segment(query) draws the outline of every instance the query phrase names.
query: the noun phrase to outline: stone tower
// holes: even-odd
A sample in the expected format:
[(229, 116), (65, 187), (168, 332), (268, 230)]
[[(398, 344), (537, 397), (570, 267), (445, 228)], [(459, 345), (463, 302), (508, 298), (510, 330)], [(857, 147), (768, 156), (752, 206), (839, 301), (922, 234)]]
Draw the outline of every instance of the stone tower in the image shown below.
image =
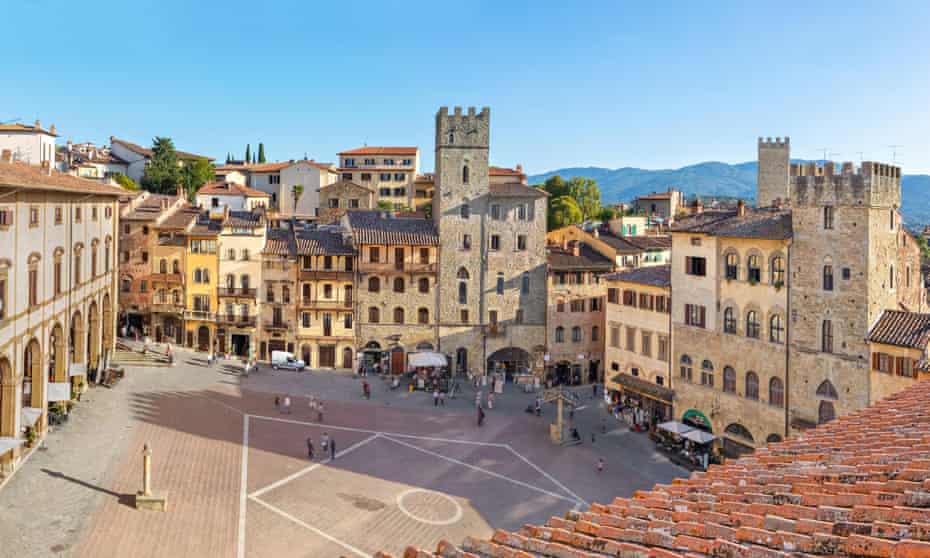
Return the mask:
[[(901, 278), (908, 267), (919, 268), (918, 260), (900, 256), (897, 247), (903, 233), (897, 211), (900, 204), (900, 168), (889, 165), (864, 161), (857, 171), (852, 163), (843, 163), (839, 173), (831, 161), (821, 167), (815, 163), (790, 165), (793, 241), (790, 249), (789, 306), (789, 357), (790, 361), (789, 398), (793, 416), (788, 418), (793, 422), (814, 423), (831, 412), (838, 416), (863, 408), (869, 404), (870, 349), (866, 340), (869, 329), (885, 309), (895, 309), (910, 298), (919, 280), (906, 285)], [(762, 175), (762, 154), (770, 149), (760, 144), (760, 179)]]
[(778, 200), (787, 201), (789, 197), (789, 173), (790, 141), (788, 137), (782, 138), (760, 138), (758, 140), (758, 166), (756, 207), (770, 207)]

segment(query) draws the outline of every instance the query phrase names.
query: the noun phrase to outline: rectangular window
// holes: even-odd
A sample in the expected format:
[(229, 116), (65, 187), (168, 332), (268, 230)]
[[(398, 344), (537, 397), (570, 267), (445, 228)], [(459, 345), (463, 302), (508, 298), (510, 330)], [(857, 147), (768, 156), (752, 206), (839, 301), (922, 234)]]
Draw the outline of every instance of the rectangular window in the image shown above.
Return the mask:
[(591, 298), (590, 300), (589, 307), (591, 312), (598, 312), (603, 310), (602, 303), (602, 299), (598, 298)]
[(391, 189), (389, 188), (380, 188), (379, 191), (379, 195), (383, 197), (386, 197), (391, 195)]
[(29, 227), (37, 227), (39, 224), (39, 207), (29, 207)]
[(686, 256), (685, 269), (686, 274), (698, 276), (706, 276), (706, 258), (702, 257), (698, 257)]
[(489, 323), (495, 326), (498, 322), (498, 312), (495, 310), (489, 310)]
[(383, 182), (390, 181), (391, 179), (391, 173), (380, 173), (379, 179)]
[(30, 308), (35, 307), (38, 303), (38, 269), (30, 269), (28, 272), (28, 300)]
[(620, 348), (620, 326), (611, 326), (610, 331), (610, 346), (616, 348)]
[(80, 207), (75, 207), (74, 210), (74, 221), (77, 222), (81, 222), (82, 216), (82, 208)]
[(0, 279), (0, 319), (5, 319), (7, 315), (7, 293), (6, 291), (7, 281), (5, 277)]
[(501, 216), (501, 209), (499, 204), (492, 204), (490, 208), (491, 218), (496, 220), (500, 220)]
[(704, 328), (705, 326), (706, 311), (703, 305), (685, 304), (685, 321), (686, 325)]
[(54, 212), (54, 222), (57, 226), (58, 225), (62, 224), (63, 218), (63, 212), (61, 207), (59, 206), (60, 207), (55, 207)]
[(517, 251), (527, 251), (527, 235), (517, 235)]
[(636, 330), (628, 326), (626, 328), (626, 350), (632, 352), (636, 352), (635, 336)]
[(352, 324), (352, 314), (347, 312), (344, 316), (344, 328), (346, 329), (350, 329), (353, 327)]
[(834, 208), (831, 206), (825, 206), (823, 209), (823, 228), (829, 230), (834, 228)]
[(344, 159), (344, 166), (352, 168), (356, 166), (354, 158), (348, 158)]
[(623, 290), (623, 305), (636, 308), (636, 295), (635, 291), (629, 290)]
[(471, 235), (469, 234), (464, 234), (462, 238), (462, 249), (465, 250), (470, 250), (471, 248)]
[(520, 324), (522, 324), (524, 320), (524, 313), (523, 309), (517, 309), (515, 315), (515, 323)]
[(651, 357), (652, 351), (651, 334), (644, 331), (641, 334), (641, 352), (643, 356)]
[(406, 174), (404, 173), (394, 173), (394, 180), (397, 181), (405, 181), (406, 179)]
[(667, 297), (663, 296), (655, 296), (655, 310), (660, 313), (668, 313), (669, 310), (667, 301)]
[(54, 295), (59, 295), (62, 291), (62, 264), (60, 260), (54, 262), (53, 280), (54, 286)]
[(649, 294), (645, 293), (639, 293), (639, 308), (644, 309), (652, 310), (654, 308), (653, 301), (653, 296)]
[(353, 176), (352, 173), (348, 172), (350, 173), (342, 173), (342, 179), (346, 181), (351, 181)]
[(393, 191), (393, 196), (397, 197), (401, 197), (406, 195), (406, 189), (404, 188), (394, 188)]
[(361, 176), (361, 181), (366, 182), (372, 181), (371, 180), (371, 173), (362, 173)]
[(333, 209), (338, 208), (339, 204), (339, 200), (337, 199), (329, 199), (328, 202), (328, 207)]
[(582, 300), (572, 300), (570, 303), (570, 312), (584, 312), (585, 307), (583, 298)]
[(467, 309), (464, 309), (460, 310), (460, 321), (463, 323), (468, 323), (469, 321), (469, 314)]
[(668, 360), (668, 341), (667, 337), (659, 336), (658, 339), (657, 356), (658, 360), (665, 362), (669, 361)]
[(617, 304), (619, 303), (619, 289), (615, 288), (608, 288), (607, 295), (608, 303)]
[(349, 202), (349, 208), (359, 208), (359, 199), (350, 199)]
[(369, 262), (374, 263), (380, 263), (380, 251), (379, 247), (369, 247)]
[(311, 327), (310, 313), (308, 312), (303, 312), (301, 316), (302, 320), (302, 327), (307, 328)]
[(895, 357), (895, 371), (896, 375), (906, 377), (915, 377), (914, 373), (913, 360), (906, 357)]
[(429, 264), (429, 248), (419, 248), (419, 264)]
[(500, 236), (498, 235), (491, 235), (490, 240), (490, 249), (494, 251), (498, 251), (500, 248)]
[(877, 352), (872, 354), (872, 368), (874, 371), (886, 373), (891, 373), (891, 371), (893, 356), (883, 353)]
[(98, 209), (95, 205), (93, 208), (92, 206), (92, 219), (93, 221), (97, 221), (98, 219)]
[(526, 206), (525, 204), (521, 204), (517, 206), (517, 216), (518, 220), (526, 220), (527, 216), (527, 211)]

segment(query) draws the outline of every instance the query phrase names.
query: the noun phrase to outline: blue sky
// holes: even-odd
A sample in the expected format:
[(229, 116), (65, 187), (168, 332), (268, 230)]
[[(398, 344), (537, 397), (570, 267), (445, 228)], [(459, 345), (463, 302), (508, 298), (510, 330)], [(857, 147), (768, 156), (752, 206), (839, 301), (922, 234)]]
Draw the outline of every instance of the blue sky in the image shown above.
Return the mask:
[(264, 141), (269, 159), (309, 157), (332, 161), (337, 151), (362, 145), (419, 145), (426, 169), (432, 169), (433, 117), (439, 105), (489, 105), (492, 110), (492, 163), (509, 166), (521, 162), (530, 174), (567, 166), (670, 168), (707, 160), (739, 162), (755, 159), (756, 136), (791, 135), (794, 158), (820, 158), (825, 146), (837, 160), (891, 160), (893, 143), (906, 173), (930, 173), (930, 2), (596, 2), (495, 1), (396, 3), (392, 2), (224, 1), (153, 0), (76, 2), (69, 0), (25, 0), (3, 3), (4, 31), (0, 35), (0, 121), (15, 118), (55, 123), (63, 138), (103, 142), (112, 135), (147, 144), (157, 135), (171, 136), (179, 148), (224, 158), (228, 150), (241, 157), (246, 143)]

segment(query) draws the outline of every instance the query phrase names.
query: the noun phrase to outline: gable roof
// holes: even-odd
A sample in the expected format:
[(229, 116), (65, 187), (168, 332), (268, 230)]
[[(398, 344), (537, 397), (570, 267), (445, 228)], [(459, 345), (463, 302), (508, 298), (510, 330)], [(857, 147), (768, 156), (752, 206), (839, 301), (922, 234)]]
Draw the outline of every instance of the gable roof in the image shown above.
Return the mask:
[(321, 192), (325, 190), (341, 188), (357, 188), (368, 191), (373, 193), (377, 193), (376, 189), (372, 187), (361, 185), (352, 181), (342, 179), (333, 183), (320, 187), (319, 191)]
[(346, 155), (416, 155), (418, 152), (418, 147), (406, 147), (365, 146), (344, 151), (338, 153), (339, 156)]
[(930, 314), (925, 314), (892, 310), (885, 310), (870, 331), (867, 340), (871, 342), (917, 349), (926, 349), (930, 340)]
[(292, 160), (279, 162), (237, 165), (228, 166), (230, 170), (237, 170), (246, 172), (257, 173), (278, 172), (284, 169), (302, 163), (323, 170), (334, 171), (332, 163), (325, 163), (317, 162), (311, 159), (304, 159), (300, 160)]
[(930, 556), (930, 415), (924, 411), (930, 396), (930, 381), (921, 381), (875, 405), (759, 449), (751, 454), (681, 479), (602, 504), (593, 503), (587, 511), (572, 511), (541, 526), (527, 525), (515, 533), (497, 530), (489, 541), (469, 537), (459, 546), (442, 541), (435, 553), (407, 549), (405, 556), (421, 558), (471, 558), (532, 558), (536, 557), (585, 558), (624, 557), (647, 558), (723, 557), (730, 558), (786, 558), (790, 556), (840, 556), (905, 557)]
[[(152, 157), (152, 150), (131, 142), (113, 137), (110, 137), (111, 145), (115, 143), (121, 145), (130, 151), (131, 151), (148, 159)], [(184, 160), (202, 160), (213, 161), (213, 158), (183, 151), (175, 150), (175, 152), (178, 158)]]
[(300, 255), (352, 255), (354, 251), (350, 245), (345, 241), (341, 233), (332, 231), (306, 230), (297, 233), (296, 238), (296, 253)]
[(19, 123), (8, 123), (6, 124), (0, 124), (0, 132), (7, 133), (36, 133), (49, 135), (54, 137), (58, 137), (58, 134), (38, 126)]
[(670, 273), (670, 264), (655, 266), (648, 266), (612, 273), (602, 276), (603, 279), (610, 281), (619, 281), (665, 288), (671, 288)]
[(776, 240), (786, 240), (793, 237), (793, 229), (790, 210), (770, 208), (746, 208), (742, 216), (737, 209), (707, 211), (679, 218), (670, 228), (672, 232), (690, 232), (707, 234), (714, 236), (736, 238), (752, 238)]
[(506, 183), (502, 184), (489, 184), (489, 195), (496, 197), (547, 197), (550, 195), (542, 189), (529, 186), (519, 183)]
[(38, 167), (19, 162), (14, 163), (0, 163), (0, 186), (10, 186), (35, 190), (54, 191), (122, 197), (130, 193), (122, 188), (53, 171), (49, 174)]
[(390, 213), (381, 211), (351, 210), (346, 214), (356, 244), (384, 244), (415, 245), (423, 246), (428, 245), (439, 245), (438, 233), (432, 220), (417, 218), (397, 217)]
[(555, 271), (574, 270), (583, 270), (610, 271), (614, 269), (615, 264), (613, 260), (604, 256), (582, 241), (579, 245), (579, 254), (575, 255), (571, 245), (567, 248), (557, 245), (547, 245), (547, 261), (550, 268)]
[(671, 248), (671, 237), (666, 235), (658, 236), (628, 236), (620, 237), (605, 229), (599, 229), (597, 239), (601, 240), (616, 250), (619, 254), (636, 254), (651, 250), (666, 250)]
[(262, 192), (241, 184), (226, 181), (228, 182), (207, 182), (197, 191), (196, 195), (238, 195), (250, 197), (263, 197), (268, 198), (272, 197), (268, 193)]

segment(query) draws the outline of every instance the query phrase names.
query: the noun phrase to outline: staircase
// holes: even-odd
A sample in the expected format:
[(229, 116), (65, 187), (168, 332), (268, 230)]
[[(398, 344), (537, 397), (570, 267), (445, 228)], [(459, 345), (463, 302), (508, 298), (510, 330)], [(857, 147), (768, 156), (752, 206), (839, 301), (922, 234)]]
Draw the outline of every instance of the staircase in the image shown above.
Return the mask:
[(111, 366), (131, 366), (154, 367), (165, 367), (170, 366), (165, 355), (151, 350), (143, 354), (140, 349), (136, 349), (121, 341), (118, 341), (111, 360)]

